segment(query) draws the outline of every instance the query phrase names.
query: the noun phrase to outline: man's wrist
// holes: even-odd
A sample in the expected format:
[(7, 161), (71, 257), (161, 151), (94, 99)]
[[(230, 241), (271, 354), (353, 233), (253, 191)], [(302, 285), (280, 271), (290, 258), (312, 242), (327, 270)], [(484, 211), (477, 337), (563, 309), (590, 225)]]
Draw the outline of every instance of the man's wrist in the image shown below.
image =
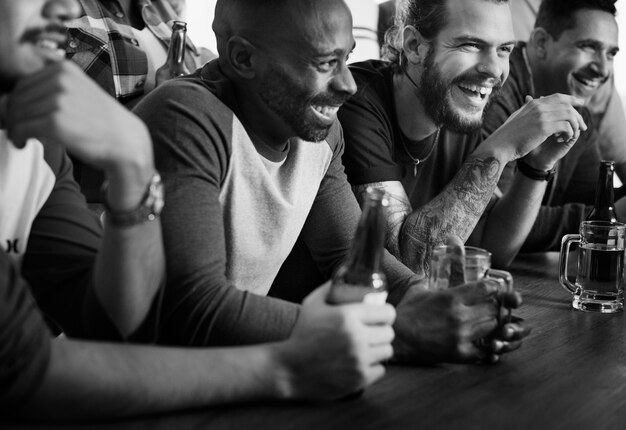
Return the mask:
[(549, 181), (553, 178), (556, 173), (556, 164), (551, 169), (545, 170), (536, 168), (532, 166), (528, 163), (522, 158), (522, 159), (517, 160), (517, 170), (525, 176), (533, 180), (542, 181)]
[(108, 199), (108, 181), (103, 184), (102, 190), (104, 205), (106, 210), (105, 215), (105, 220), (113, 226), (122, 227), (129, 227), (146, 222), (153, 221), (159, 217), (164, 204), (163, 187), (160, 175), (155, 171), (149, 181), (138, 204), (136, 204), (132, 209), (118, 210), (110, 206)]
[(288, 339), (283, 341), (266, 345), (267, 351), (268, 368), (272, 370), (266, 374), (269, 376), (268, 381), (271, 385), (271, 397), (282, 400), (294, 399), (295, 395), (295, 390), (292, 372), (288, 363), (290, 354), (289, 349), (291, 340)]

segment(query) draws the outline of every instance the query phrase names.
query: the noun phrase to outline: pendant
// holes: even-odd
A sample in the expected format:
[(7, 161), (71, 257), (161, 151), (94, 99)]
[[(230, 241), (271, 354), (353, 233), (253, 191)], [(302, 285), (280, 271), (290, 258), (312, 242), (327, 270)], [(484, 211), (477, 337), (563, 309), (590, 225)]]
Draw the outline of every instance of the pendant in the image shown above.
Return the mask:
[(419, 160), (416, 160), (414, 163), (414, 170), (413, 168), (414, 173), (414, 177), (418, 176), (417, 175), (417, 167), (419, 164)]

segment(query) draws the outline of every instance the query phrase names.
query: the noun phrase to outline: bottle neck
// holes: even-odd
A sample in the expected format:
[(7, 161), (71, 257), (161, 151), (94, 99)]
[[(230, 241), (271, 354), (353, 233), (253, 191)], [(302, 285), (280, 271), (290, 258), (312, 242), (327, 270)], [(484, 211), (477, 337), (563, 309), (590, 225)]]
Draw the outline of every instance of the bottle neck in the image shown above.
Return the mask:
[(371, 200), (366, 202), (349, 255), (347, 262), (348, 271), (354, 273), (375, 273), (380, 271), (381, 262), (384, 248), (385, 234), (385, 227), (384, 208), (380, 201)]
[(168, 64), (180, 64), (184, 63), (185, 52), (186, 30), (181, 28), (182, 29), (175, 29), (172, 34), (170, 45), (168, 50), (167, 61)]
[(595, 198), (595, 202), (594, 206), (596, 210), (614, 206), (613, 172), (613, 165), (603, 165), (600, 169)]

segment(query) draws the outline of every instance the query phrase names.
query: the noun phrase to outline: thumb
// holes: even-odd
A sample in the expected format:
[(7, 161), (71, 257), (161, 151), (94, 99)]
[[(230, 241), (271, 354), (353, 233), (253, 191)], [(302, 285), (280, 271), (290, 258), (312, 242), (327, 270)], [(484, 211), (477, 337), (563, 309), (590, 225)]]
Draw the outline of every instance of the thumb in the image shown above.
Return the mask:
[(462, 240), (456, 236), (449, 236), (446, 241), (447, 251), (450, 262), (450, 274), (449, 287), (455, 287), (466, 283), (465, 278), (465, 249)]
[(314, 304), (323, 305), (321, 304), (326, 304), (326, 298), (329, 292), (331, 282), (327, 281), (307, 295), (303, 301), (303, 305)]

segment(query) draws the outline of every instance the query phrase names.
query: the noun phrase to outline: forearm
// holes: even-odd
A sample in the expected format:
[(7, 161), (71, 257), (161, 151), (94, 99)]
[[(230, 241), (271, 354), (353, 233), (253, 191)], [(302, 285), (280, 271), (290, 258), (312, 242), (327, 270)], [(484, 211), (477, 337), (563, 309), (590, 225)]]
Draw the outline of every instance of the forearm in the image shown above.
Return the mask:
[(102, 247), (98, 256), (94, 278), (94, 290), (100, 303), (123, 337), (128, 337), (141, 325), (149, 311), (159, 288), (164, 284), (165, 264), (160, 222), (156, 220), (128, 228), (113, 227), (107, 223)]
[[(145, 220), (132, 226), (119, 226), (112, 222), (105, 213), (105, 231), (102, 248), (98, 256), (94, 273), (95, 293), (107, 313), (124, 338), (134, 332), (145, 318), (156, 294), (164, 279), (164, 254), (160, 220)], [(111, 211), (124, 212), (133, 210), (142, 204), (155, 171), (151, 151), (146, 154), (141, 153), (134, 157), (131, 162), (118, 163), (106, 172), (109, 183), (106, 198)]]
[(412, 211), (394, 232), (389, 232), (387, 240), (389, 248), (406, 265), (418, 274), (429, 272), (429, 258), (434, 247), (445, 242), (446, 238), (452, 235), (458, 236), (463, 242), (467, 239), (477, 223), (486, 207), (496, 187), (497, 182), (504, 166), (497, 158), (474, 156), (465, 163), (455, 177), (438, 196), (426, 205)]
[(283, 397), (285, 393), (277, 388), (284, 379), (284, 368), (274, 358), (278, 344), (230, 349), (177, 349), (57, 340), (53, 342), (50, 365), (38, 391), (20, 410), (20, 414), (45, 420), (93, 418), (110, 418), (141, 414), (161, 412), (256, 399), (270, 399)]
[(578, 232), (579, 225), (585, 218), (592, 207), (583, 204), (575, 203), (570, 203), (562, 206), (554, 207), (543, 206), (541, 207), (530, 232), (525, 241), (521, 250), (523, 252), (533, 252), (558, 251), (563, 235)]
[(517, 171), (510, 189), (494, 206), (488, 215), (485, 226), (480, 238), (480, 246), (489, 250), (492, 254), (493, 265), (497, 267), (507, 267), (515, 257), (525, 241), (537, 217), (546, 188), (547, 181), (539, 181), (528, 178)]

